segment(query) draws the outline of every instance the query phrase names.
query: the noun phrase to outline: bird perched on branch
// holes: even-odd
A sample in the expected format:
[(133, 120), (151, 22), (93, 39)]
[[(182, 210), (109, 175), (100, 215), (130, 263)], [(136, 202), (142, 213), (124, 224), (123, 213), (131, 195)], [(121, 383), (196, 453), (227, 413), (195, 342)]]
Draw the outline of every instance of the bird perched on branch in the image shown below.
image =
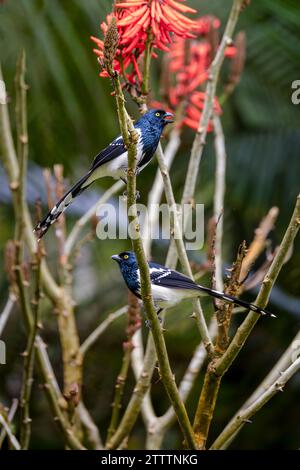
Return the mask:
[[(115, 179), (122, 179), (126, 184), (128, 160), (127, 159), (127, 150), (124, 144), (122, 136), (119, 136), (112, 142), (95, 157), (91, 167), (87, 173), (68, 191), (65, 194), (49, 212), (35, 227), (35, 231), (39, 239), (43, 237), (49, 228), (75, 199), (97, 179), (109, 176)], [(161, 109), (154, 109), (149, 111), (145, 114), (136, 122), (134, 126), (138, 134), (137, 151), (137, 164), (136, 168), (137, 174), (150, 162), (157, 148), (163, 130), (166, 125), (173, 122), (173, 114), (167, 112)]]
[[(220, 299), (226, 302), (236, 304), (259, 314), (274, 317), (276, 316), (255, 305), (226, 294), (197, 284), (190, 278), (176, 271), (159, 264), (148, 262), (151, 283), (152, 295), (154, 304), (157, 309), (157, 315), (164, 308), (168, 308), (173, 306), (185, 299), (191, 298), (195, 298), (207, 295)], [(118, 262), (122, 274), (125, 282), (129, 290), (137, 297), (141, 300), (141, 294), (140, 273), (135, 253), (127, 251), (114, 256), (113, 254), (112, 259)]]

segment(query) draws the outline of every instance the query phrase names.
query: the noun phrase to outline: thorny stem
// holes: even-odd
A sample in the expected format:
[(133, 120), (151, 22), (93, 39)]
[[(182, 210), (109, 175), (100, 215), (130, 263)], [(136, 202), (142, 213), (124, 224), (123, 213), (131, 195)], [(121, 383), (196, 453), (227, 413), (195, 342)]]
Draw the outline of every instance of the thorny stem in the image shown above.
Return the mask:
[[(234, 27), (238, 16), (238, 12), (235, 20), (233, 12), (231, 12), (224, 35), (221, 45), (220, 44), (219, 54), (217, 54), (217, 61), (218, 69), (216, 66), (215, 75), (215, 85), (214, 89), (210, 90), (211, 100), (206, 99), (207, 103), (206, 106), (210, 108), (206, 122), (205, 130), (206, 130), (211, 112), (213, 107), (213, 101), (220, 68), (224, 57), (225, 49), (229, 41), (227, 36), (227, 34), (225, 38), (225, 33), (233, 32)], [(134, 422), (138, 413), (141, 402), (141, 400), (137, 399), (136, 400), (134, 395), (128, 407), (121, 423), (127, 426), (127, 429), (131, 429)], [(172, 251), (172, 243), (171, 245), (171, 250), (169, 250), (169, 255), (167, 260), (169, 265), (170, 265), (171, 260), (173, 265), (177, 263), (173, 261), (176, 260), (176, 252)], [(152, 374), (153, 367), (155, 362), (152, 360), (153, 365), (151, 369), (147, 368), (147, 374), (153, 375)], [(236, 2), (235, 0), (234, 4), (239, 10), (240, 5), (242, 1)], [(120, 432), (119, 435), (119, 439), (125, 437), (124, 433)], [(144, 371), (145, 369), (145, 360), (144, 362)], [(118, 441), (116, 439), (114, 444)], [(238, 8), (236, 4), (239, 4)], [(114, 437), (117, 438), (116, 434)], [(150, 345), (148, 344), (148, 345), (150, 349)], [(140, 381), (142, 378), (140, 376)], [(132, 411), (132, 414), (129, 412)], [(209, 91), (207, 88), (207, 92)], [(200, 164), (200, 158), (199, 161)]]
[(5, 431), (14, 450), (21, 450), (21, 448), (20, 444), (13, 433), (12, 432), (9, 423), (7, 423), (7, 422), (1, 413), (0, 414), (0, 423), (3, 427)]
[(141, 327), (140, 316), (140, 308), (138, 299), (129, 291), (128, 294), (128, 323), (126, 331), (127, 333), (127, 339), (123, 345), (123, 356), (121, 369), (118, 375), (115, 387), (115, 392), (112, 407), (112, 412), (111, 419), (108, 431), (107, 442), (111, 438), (116, 431), (119, 421), (120, 410), (122, 406), (122, 399), (130, 365), (131, 359), (131, 353), (133, 348), (132, 339), (135, 332)]
[[(32, 230), (32, 225), (25, 199), (20, 194), (20, 185), (19, 181), (22, 181), (20, 169), (13, 142), (9, 117), (6, 103), (0, 103), (0, 146), (3, 163), (7, 173), (10, 186), (12, 193), (14, 210), (18, 227), (16, 231), (17, 236), (21, 231), (20, 227), (23, 223), (24, 231), (24, 238), (32, 257), (36, 253), (37, 247), (37, 243)], [(66, 443), (73, 449), (83, 449), (82, 445), (73, 434), (69, 424), (64, 415), (58, 403), (60, 397), (53, 374), (43, 341), (39, 336), (36, 337), (37, 357), (38, 363), (44, 382), (44, 387), (56, 420), (65, 438)], [(15, 272), (19, 295), (19, 300), (25, 326), (28, 332), (32, 328), (33, 322), (33, 315), (24, 284), (23, 274), (20, 265), (21, 257), (20, 242), (15, 242)], [(53, 302), (58, 301), (61, 296), (61, 290), (54, 281), (46, 265), (44, 260), (41, 265), (41, 275), (42, 283), (46, 293)], [(25, 148), (27, 144), (26, 139), (22, 138), (22, 151), (26, 158)], [(1, 67), (0, 69), (0, 79), (2, 79)], [(21, 187), (21, 192), (25, 196), (23, 189)], [(23, 198), (23, 204), (18, 203)], [(24, 161), (23, 168), (25, 168)]]
[(229, 423), (215, 441), (211, 447), (211, 450), (220, 449), (231, 437), (236, 435), (237, 431), (255, 414), (276, 394), (280, 391), (282, 391), (285, 385), (300, 368), (300, 358), (298, 358), (285, 370), (281, 372), (280, 377), (275, 380), (254, 402), (244, 409), (240, 410), (236, 416)]
[(116, 319), (125, 314), (127, 310), (127, 306), (124, 306), (114, 312), (109, 314), (106, 319), (101, 322), (91, 334), (85, 339), (80, 348), (82, 356), (84, 357), (87, 352), (95, 343), (98, 339), (112, 322)]
[[(227, 304), (219, 302), (216, 314), (218, 327), (218, 333), (216, 338), (215, 351), (215, 355), (208, 364), (204, 379), (204, 383), (202, 387), (194, 420), (194, 429), (198, 447), (199, 449), (204, 450), (213, 416), (221, 383), (222, 377), (214, 375), (214, 364), (218, 356), (223, 354), (227, 347), (229, 339), (228, 334), (233, 306), (232, 304)], [(237, 259), (232, 268), (230, 279), (226, 287), (225, 292), (231, 295), (237, 295), (239, 288), (239, 279), (242, 262), (245, 255), (246, 247), (244, 242), (240, 247), (238, 252)]]
[[(174, 377), (171, 370), (162, 330), (153, 305), (151, 290), (151, 285), (148, 266), (140, 234), (140, 230), (136, 205), (136, 159), (137, 151), (136, 146), (138, 137), (132, 122), (127, 113), (125, 106), (125, 102), (119, 78), (114, 71), (111, 76), (115, 91), (119, 121), (123, 140), (127, 148), (128, 156), (127, 185), (127, 195), (128, 217), (131, 229), (130, 234), (134, 251), (136, 255), (140, 272), (141, 282), (141, 295), (144, 305), (147, 317), (151, 324), (151, 330), (159, 363), (162, 380), (175, 411), (182, 431), (185, 438), (186, 444), (189, 448), (195, 448), (194, 438), (191, 425), (184, 406), (179, 396)], [(108, 446), (111, 449), (109, 441)]]
[[(13, 399), (12, 402), (12, 404), (7, 414), (6, 421), (8, 426), (10, 426), (12, 422), (18, 407), (18, 403), (19, 403), (17, 399)], [(3, 428), (0, 433), (0, 448), (1, 450), (2, 445), (6, 435), (6, 431), (5, 428)]]
[(223, 216), (224, 202), (225, 188), (226, 166), (226, 152), (224, 135), (221, 120), (215, 113), (213, 119), (215, 152), (216, 158), (215, 182), (214, 203), (214, 217), (216, 222), (215, 245), (214, 244), (215, 252), (215, 257), (214, 261), (215, 265), (215, 272), (216, 290), (223, 291), (223, 275), (222, 252), (223, 226)]
[[(13, 200), (13, 206), (16, 217), (18, 217), (20, 210), (17, 193), (19, 174), (19, 165), (13, 141), (10, 122), (8, 112), (8, 107), (6, 102), (0, 104), (0, 153), (3, 160), (3, 164), (7, 174)], [(44, 260), (42, 261), (41, 271), (42, 281), (45, 293), (54, 302), (61, 297), (61, 290), (52, 277)], [(33, 229), (27, 205), (25, 205), (23, 214), (24, 232), (24, 239), (32, 256), (36, 252), (37, 242), (33, 233)], [(0, 66), (0, 80), (3, 80), (1, 68)]]
[(0, 316), (0, 338), (2, 335), (3, 331), (10, 316), (12, 312), (16, 302), (16, 298), (14, 294), (12, 293), (10, 293), (8, 297), (7, 301), (3, 310)]
[(24, 374), (21, 394), (20, 403), (21, 414), (20, 425), (20, 443), (22, 449), (28, 449), (31, 432), (31, 421), (29, 409), (33, 379), (33, 373), (35, 357), (35, 345), (36, 337), (39, 325), (39, 313), (40, 291), (40, 277), (41, 255), (40, 251), (41, 247), (39, 247), (39, 251), (36, 255), (36, 258), (34, 262), (33, 269), (35, 273), (35, 282), (34, 297), (32, 301), (33, 324), (29, 332), (27, 344), (25, 352), (23, 353), (24, 357)]
[[(232, 6), (225, 29), (222, 39), (215, 56), (210, 66), (209, 75), (205, 92), (205, 101), (198, 128), (193, 144), (184, 186), (183, 194), (181, 202), (182, 206), (187, 203), (193, 206), (193, 202), (194, 198), (201, 159), (205, 143), (209, 121), (212, 115), (217, 85), (222, 64), (223, 64), (226, 47), (231, 44), (233, 34), (244, 0), (234, 0)], [(176, 257), (176, 252), (174, 241), (169, 248), (169, 257)]]
[(216, 444), (220, 449), (226, 449), (248, 421), (247, 420), (241, 421), (239, 427), (234, 430), (228, 432), (236, 419), (242, 413), (269, 389), (273, 383), (280, 379), (282, 372), (286, 369), (293, 363), (294, 355), (297, 354), (297, 349), (300, 338), (300, 329), (284, 353), (279, 359), (269, 373), (263, 380), (261, 383), (233, 417), (219, 436), (213, 445), (215, 448)]
[[(182, 237), (178, 214), (177, 213), (177, 208), (171, 182), (168, 170), (166, 166), (162, 149), (160, 143), (157, 152), (157, 157), (164, 184), (165, 194), (169, 208), (171, 232), (173, 233), (179, 259), (185, 272), (189, 277), (193, 277), (192, 271), (189, 262)], [(196, 314), (197, 323), (204, 345), (207, 350), (209, 355), (213, 355), (213, 346), (204, 317), (200, 302), (199, 300), (194, 300), (193, 304)]]
[(222, 39), (215, 56), (211, 64), (209, 72), (209, 76), (205, 92), (205, 98), (204, 105), (196, 135), (193, 143), (188, 170), (183, 193), (183, 203), (189, 204), (194, 196), (199, 169), (200, 162), (206, 138), (208, 125), (212, 114), (217, 84), (222, 64), (223, 64), (226, 47), (231, 44), (234, 29), (238, 20), (242, 4), (244, 0), (234, 0), (232, 6), (231, 10)]
[(145, 104), (150, 90), (149, 86), (150, 76), (151, 55), (152, 53), (152, 35), (151, 31), (148, 31), (147, 36), (146, 45), (145, 43), (144, 59), (143, 80), (141, 89)]
[[(279, 248), (265, 277), (258, 295), (254, 303), (259, 307), (264, 308), (268, 301), (270, 293), (282, 267), (289, 250), (290, 249), (299, 230), (300, 224), (300, 195), (299, 193), (296, 203), (290, 222)], [(260, 315), (254, 312), (250, 312), (242, 324), (238, 329), (232, 341), (224, 355), (215, 363), (214, 372), (217, 375), (224, 375), (242, 348), (245, 342), (252, 330), (254, 326), (260, 317)]]
[[(23, 295), (28, 309), (28, 294), (25, 290), (24, 280), (22, 271), (23, 249), (24, 220), (23, 216), (26, 205), (26, 180), (28, 153), (27, 111), (26, 98), (27, 86), (25, 82), (26, 64), (25, 52), (22, 50), (17, 63), (15, 83), (16, 89), (16, 112), (17, 134), (17, 152), (20, 171), (17, 186), (17, 199), (19, 208), (16, 220), (15, 239), (15, 269), (17, 281), (19, 288), (19, 295)], [(29, 444), (31, 429), (31, 421), (29, 411), (32, 383), (32, 378), (34, 362), (34, 345), (37, 327), (37, 311), (36, 309), (34, 319), (31, 323), (26, 350), (24, 354), (24, 373), (21, 393), (20, 406), (21, 411), (20, 430), (20, 443), (22, 449), (27, 449)]]

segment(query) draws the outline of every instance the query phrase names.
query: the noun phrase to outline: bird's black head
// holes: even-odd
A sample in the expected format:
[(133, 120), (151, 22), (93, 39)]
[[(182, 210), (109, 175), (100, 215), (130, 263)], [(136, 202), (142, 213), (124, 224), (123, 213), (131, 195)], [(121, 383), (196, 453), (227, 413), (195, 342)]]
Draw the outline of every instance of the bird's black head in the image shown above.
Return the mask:
[(137, 264), (136, 259), (134, 252), (126, 251), (123, 252), (117, 255), (113, 255), (111, 258), (116, 261), (117, 261), (120, 266), (130, 266), (134, 264), (135, 265)]
[(138, 266), (134, 252), (125, 251), (117, 255), (113, 255), (111, 258), (118, 262), (120, 269), (124, 279), (127, 286), (132, 292), (136, 293), (140, 287), (138, 273)]
[(173, 114), (161, 109), (152, 109), (146, 113), (141, 117), (137, 123), (139, 127), (143, 125), (145, 123), (149, 123), (152, 127), (157, 128), (162, 130), (166, 125), (174, 122), (174, 118)]

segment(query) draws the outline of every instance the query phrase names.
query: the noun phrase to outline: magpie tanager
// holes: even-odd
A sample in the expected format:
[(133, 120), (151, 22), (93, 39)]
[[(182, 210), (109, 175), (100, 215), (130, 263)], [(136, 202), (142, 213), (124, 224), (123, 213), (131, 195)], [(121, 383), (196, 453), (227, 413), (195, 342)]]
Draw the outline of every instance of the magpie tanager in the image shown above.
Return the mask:
[[(156, 263), (148, 262), (153, 300), (158, 315), (162, 309), (171, 307), (188, 298), (195, 298), (207, 295), (220, 299), (226, 302), (236, 304), (259, 314), (275, 317), (275, 315), (255, 305), (226, 294), (197, 284), (190, 278), (176, 271)], [(113, 254), (112, 259), (116, 261), (119, 265), (121, 273), (128, 288), (135, 296), (141, 299), (141, 294), (140, 273), (135, 254), (132, 252), (126, 251), (114, 256)]]
[[(122, 136), (119, 136), (114, 140), (96, 156), (88, 172), (69, 190), (65, 194), (48, 213), (37, 225), (34, 230), (39, 239), (43, 237), (49, 228), (75, 199), (78, 196), (92, 184), (96, 179), (108, 176), (117, 179), (121, 179), (126, 183), (127, 171), (127, 150), (124, 144)], [(137, 152), (137, 174), (150, 162), (157, 148), (163, 130), (166, 125), (173, 122), (173, 115), (161, 109), (152, 109), (145, 114), (136, 122), (134, 126), (138, 133)]]

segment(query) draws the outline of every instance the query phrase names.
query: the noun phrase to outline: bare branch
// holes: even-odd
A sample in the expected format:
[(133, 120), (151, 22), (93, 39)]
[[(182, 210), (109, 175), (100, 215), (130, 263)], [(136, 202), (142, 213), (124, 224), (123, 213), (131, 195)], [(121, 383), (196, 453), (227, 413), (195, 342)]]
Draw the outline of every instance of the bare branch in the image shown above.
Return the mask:
[(211, 447), (212, 450), (220, 449), (230, 438), (231, 436), (235, 436), (237, 431), (254, 415), (276, 394), (283, 389), (286, 384), (300, 368), (300, 358), (298, 358), (285, 370), (281, 372), (280, 377), (275, 380), (254, 402), (244, 409), (240, 410), (236, 416), (230, 422), (225, 428), (215, 441)]

